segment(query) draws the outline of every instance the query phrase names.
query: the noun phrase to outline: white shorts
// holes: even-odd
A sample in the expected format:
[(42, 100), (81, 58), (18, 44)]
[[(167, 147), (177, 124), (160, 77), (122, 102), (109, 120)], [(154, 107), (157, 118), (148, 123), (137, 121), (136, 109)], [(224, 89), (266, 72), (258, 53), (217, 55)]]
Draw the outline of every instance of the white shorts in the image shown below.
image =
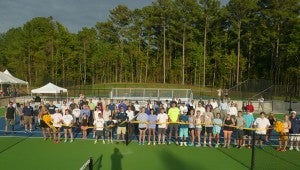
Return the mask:
[(290, 134), (290, 140), (293, 141), (300, 141), (300, 134)]

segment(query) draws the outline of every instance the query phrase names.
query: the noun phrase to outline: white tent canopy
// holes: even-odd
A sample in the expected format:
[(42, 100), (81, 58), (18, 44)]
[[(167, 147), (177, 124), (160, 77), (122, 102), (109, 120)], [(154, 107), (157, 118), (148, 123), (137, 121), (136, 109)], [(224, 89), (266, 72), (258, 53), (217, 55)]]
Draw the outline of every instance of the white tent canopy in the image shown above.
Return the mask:
[(15, 77), (6, 69), (3, 73), (6, 75), (7, 75), (7, 76), (10, 80), (10, 82), (8, 83), (13, 84), (23, 84), (28, 85), (28, 82), (25, 81)]
[(67, 93), (67, 89), (60, 87), (52, 83), (49, 83), (44, 86), (36, 89), (32, 89), (31, 92), (31, 93), (40, 94), (58, 94), (62, 92), (65, 93)]

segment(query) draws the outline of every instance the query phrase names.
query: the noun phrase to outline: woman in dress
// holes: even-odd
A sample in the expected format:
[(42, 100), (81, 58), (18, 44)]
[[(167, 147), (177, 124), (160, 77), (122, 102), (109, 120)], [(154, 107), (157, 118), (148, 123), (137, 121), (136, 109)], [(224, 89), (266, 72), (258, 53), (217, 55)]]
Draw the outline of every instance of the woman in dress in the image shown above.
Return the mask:
[[(48, 132), (48, 135), (51, 141), (52, 138), (50, 130), (50, 128), (47, 124), (46, 122), (51, 121), (51, 116), (50, 113), (45, 106), (46, 105), (42, 105), (41, 108), (41, 110), (38, 116), (38, 121), (39, 119), (41, 130), (42, 128), (43, 139), (46, 140), (47, 140), (46, 132), (47, 134)], [(50, 120), (48, 120), (49, 118)]]
[(223, 125), (224, 141), (224, 146), (222, 147), (226, 148), (224, 147), (230, 148), (231, 136), (234, 128), (233, 126), (235, 125), (235, 121), (234, 120), (231, 116), (230, 114), (227, 114), (223, 122), (224, 127)]

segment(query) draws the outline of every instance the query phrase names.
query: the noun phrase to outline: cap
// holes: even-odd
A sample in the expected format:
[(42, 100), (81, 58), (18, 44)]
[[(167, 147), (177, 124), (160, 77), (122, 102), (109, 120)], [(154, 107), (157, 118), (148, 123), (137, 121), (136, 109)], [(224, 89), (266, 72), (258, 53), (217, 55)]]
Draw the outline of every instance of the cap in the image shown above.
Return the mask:
[(297, 114), (296, 111), (292, 111), (291, 114)]

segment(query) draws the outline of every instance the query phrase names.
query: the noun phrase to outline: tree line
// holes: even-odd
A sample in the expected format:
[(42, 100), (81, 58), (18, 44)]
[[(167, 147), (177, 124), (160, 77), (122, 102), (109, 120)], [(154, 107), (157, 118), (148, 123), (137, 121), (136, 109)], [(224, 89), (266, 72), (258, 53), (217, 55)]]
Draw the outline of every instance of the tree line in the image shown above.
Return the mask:
[(12, 28), (0, 35), (0, 70), (8, 69), (18, 77), (26, 80), (32, 85), (41, 85), (50, 81), (63, 86), (83, 85), (90, 84), (118, 82), (190, 84), (195, 85), (221, 87), (230, 87), (248, 79), (270, 79), (275, 84), (285, 85), (300, 84), (300, 45), (300, 14), (300, 0), (230, 0), (226, 6), (221, 6), (219, 0), (156, 0), (152, 4), (139, 9), (130, 9), (126, 6), (120, 5), (110, 11), (108, 20), (104, 22), (97, 22), (94, 27), (88, 28), (84, 27), (78, 33), (72, 33), (61, 23), (51, 17), (36, 17), (25, 23), (22, 27)]

